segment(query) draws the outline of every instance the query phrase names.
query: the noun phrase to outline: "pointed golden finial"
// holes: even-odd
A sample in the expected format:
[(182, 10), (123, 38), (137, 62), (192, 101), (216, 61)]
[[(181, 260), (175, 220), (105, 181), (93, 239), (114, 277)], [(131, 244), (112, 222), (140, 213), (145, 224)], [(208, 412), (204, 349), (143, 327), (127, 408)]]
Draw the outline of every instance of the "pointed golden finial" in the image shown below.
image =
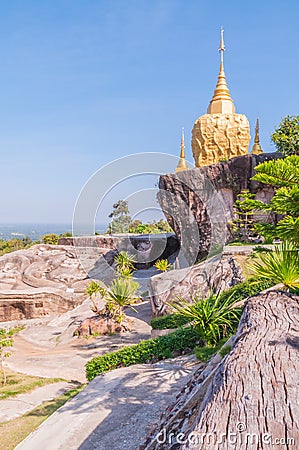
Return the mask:
[(224, 69), (224, 53), (225, 49), (224, 38), (224, 32), (223, 27), (221, 27), (220, 36), (220, 45), (219, 49), (220, 57), (220, 69), (217, 83), (215, 91), (212, 99), (209, 105), (207, 112), (209, 114), (217, 114), (221, 113), (224, 114), (235, 114), (235, 108), (232, 100), (230, 94), (227, 84)]
[(176, 169), (176, 172), (179, 172), (184, 170), (188, 170), (188, 166), (185, 157), (185, 152), (184, 133), (184, 128), (182, 128), (181, 144), (180, 159)]
[(259, 134), (259, 119), (257, 118), (256, 122), (255, 133), (254, 144), (250, 153), (253, 154), (257, 155), (263, 153), (263, 151), (260, 145)]

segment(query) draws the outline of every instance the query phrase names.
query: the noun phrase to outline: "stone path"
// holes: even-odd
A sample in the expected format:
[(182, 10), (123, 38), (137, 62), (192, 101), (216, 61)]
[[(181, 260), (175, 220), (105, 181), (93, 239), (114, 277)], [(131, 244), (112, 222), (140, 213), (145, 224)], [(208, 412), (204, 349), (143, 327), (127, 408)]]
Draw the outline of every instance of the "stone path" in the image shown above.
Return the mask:
[(198, 366), (193, 357), (180, 357), (175, 360), (162, 362), (150, 365), (137, 365), (126, 368), (121, 368), (100, 376), (93, 380), (84, 390), (58, 410), (20, 444), (15, 448), (19, 450), (60, 450), (64, 449), (73, 450), (136, 450), (148, 434), (150, 429), (168, 405), (174, 401), (176, 396)]
[(86, 382), (85, 373), (85, 363), (93, 357), (124, 346), (134, 344), (151, 336), (151, 328), (148, 324), (151, 318), (151, 308), (148, 301), (136, 307), (137, 313), (130, 309), (126, 309), (126, 314), (133, 319), (134, 327), (133, 332), (87, 339), (73, 337), (73, 333), (81, 320), (94, 314), (90, 311), (90, 301), (86, 300), (83, 304), (55, 319), (46, 321), (25, 321), (26, 329), (16, 336), (11, 356), (6, 361), (9, 368), (13, 371), (44, 377), (55, 377), (82, 382)]
[(44, 402), (49, 401), (56, 397), (60, 396), (69, 390), (75, 387), (75, 385), (71, 383), (65, 382), (59, 382), (57, 383), (49, 384), (36, 389), (29, 393), (23, 394), (4, 400), (0, 400), (0, 423), (13, 419), (26, 413), (30, 411)]

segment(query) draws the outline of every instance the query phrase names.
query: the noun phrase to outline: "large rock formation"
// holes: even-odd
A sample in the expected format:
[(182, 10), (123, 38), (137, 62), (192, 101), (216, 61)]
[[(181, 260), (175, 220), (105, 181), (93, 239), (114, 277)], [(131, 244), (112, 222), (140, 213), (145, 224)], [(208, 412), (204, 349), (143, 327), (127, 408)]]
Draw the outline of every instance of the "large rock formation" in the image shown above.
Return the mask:
[(159, 316), (171, 312), (171, 308), (167, 303), (177, 299), (178, 296), (183, 298), (187, 301), (192, 302), (192, 297), (195, 293), (204, 298), (208, 296), (211, 292), (221, 292), (243, 281), (243, 277), (241, 268), (234, 257), (231, 255), (226, 255), (222, 256), (218, 255), (202, 263), (184, 269), (174, 270), (153, 276), (150, 281), (150, 298), (153, 316)]
[[(228, 224), (233, 218), (233, 206), (238, 194), (243, 190), (247, 189), (256, 195), (256, 199), (269, 202), (274, 193), (273, 187), (250, 180), (255, 173), (255, 166), (267, 160), (278, 158), (280, 155), (276, 153), (265, 153), (260, 155), (246, 155), (237, 157), (224, 162), (177, 173), (168, 174), (160, 176), (159, 185), (160, 191), (158, 197), (160, 204), (169, 223), (181, 241), (181, 246), (192, 256), (190, 264), (207, 256), (213, 246), (218, 248), (229, 241), (230, 235)], [(194, 249), (198, 250), (194, 260)], [(192, 222), (196, 221), (196, 228)], [(188, 255), (184, 256), (188, 261)]]
[(234, 344), (229, 354), (222, 359), (218, 354), (208, 366), (199, 368), (187, 385), (178, 395), (176, 404), (168, 406), (159, 424), (154, 426), (151, 437), (142, 448), (148, 450), (194, 449), (199, 450), (271, 449), (278, 447), (289, 449), (296, 448), (299, 437), (299, 396), (298, 383), (299, 345), (299, 298), (280, 291), (269, 291), (249, 299), (245, 305)]
[[(119, 234), (60, 238), (59, 245), (69, 245), (78, 249), (77, 253), (81, 254), (83, 248), (88, 249), (92, 252), (92, 249), (104, 251), (104, 248), (111, 251), (105, 254), (106, 261), (110, 255), (109, 264), (112, 264), (114, 256), (121, 251), (125, 251), (135, 256), (137, 262), (135, 266), (138, 269), (146, 269), (152, 266), (159, 259), (174, 258), (179, 250), (179, 243), (175, 233), (145, 234), (131, 234)], [(97, 264), (98, 253), (95, 253), (95, 267)], [(94, 276), (94, 269), (91, 275)]]
[(28, 249), (9, 253), (0, 258), (0, 321), (17, 320), (24, 318), (33, 318), (51, 314), (60, 314), (78, 305), (86, 297), (84, 293), (87, 283), (87, 276), (78, 259), (75, 248), (51, 245), (38, 244)]

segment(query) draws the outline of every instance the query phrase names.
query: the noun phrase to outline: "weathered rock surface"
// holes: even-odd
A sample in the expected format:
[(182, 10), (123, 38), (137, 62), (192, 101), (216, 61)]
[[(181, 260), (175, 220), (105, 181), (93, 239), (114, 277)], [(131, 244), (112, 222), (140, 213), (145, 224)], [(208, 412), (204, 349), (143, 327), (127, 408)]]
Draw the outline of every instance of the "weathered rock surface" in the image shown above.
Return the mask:
[(57, 290), (50, 288), (42, 288), (44, 289), (3, 291), (0, 292), (0, 321), (11, 321), (25, 319), (23, 318), (30, 319), (54, 315), (60, 315), (65, 312), (72, 309), (81, 303), (87, 297), (80, 293), (70, 293)]
[[(290, 295), (281, 291), (269, 291), (250, 298), (244, 308), (233, 348), (227, 356), (217, 365), (217, 360), (211, 361), (210, 370), (204, 370), (195, 383), (191, 382), (178, 398), (177, 403), (169, 407), (169, 411), (174, 411), (168, 419), (167, 412), (153, 432), (155, 437), (166, 428), (168, 440), (162, 444), (155, 439), (149, 440), (143, 448), (150, 449), (168, 450), (177, 448), (202, 450), (211, 449), (223, 450), (244, 449), (256, 450), (261, 449), (271, 449), (277, 446), (288, 449), (296, 448), (299, 437), (299, 401), (298, 378), (299, 352), (299, 297)], [(179, 436), (180, 443), (175, 439)]]
[(191, 302), (192, 295), (196, 292), (206, 298), (212, 292), (221, 292), (243, 281), (242, 269), (232, 255), (226, 255), (220, 256), (218, 255), (206, 261), (184, 269), (177, 270), (173, 270), (156, 275), (151, 278), (150, 285), (150, 295), (153, 317), (166, 314), (170, 312), (171, 308), (167, 303), (173, 301), (179, 296), (183, 297), (186, 300)]
[[(69, 245), (81, 249), (107, 249), (111, 251), (105, 255), (106, 259), (107, 259), (109, 255), (113, 258), (119, 251), (126, 251), (135, 256), (137, 262), (136, 267), (138, 269), (146, 269), (152, 266), (159, 259), (174, 258), (179, 250), (179, 242), (176, 236), (172, 233), (163, 233), (159, 234), (126, 234), (104, 235), (92, 236), (59, 238), (59, 245)], [(107, 263), (112, 264), (113, 260), (110, 259)]]
[(126, 317), (121, 324), (117, 322), (111, 318), (104, 315), (97, 315), (83, 320), (79, 327), (75, 330), (74, 335), (79, 336), (106, 335), (104, 334), (118, 333), (126, 331), (132, 331), (132, 322)]
[[(259, 155), (246, 155), (233, 158), (225, 162), (181, 172), (161, 176), (159, 182), (160, 191), (158, 197), (159, 202), (169, 223), (179, 238), (181, 246), (184, 250), (184, 255), (189, 264), (206, 257), (213, 246), (218, 247), (229, 241), (230, 235), (228, 224), (233, 218), (233, 205), (241, 191), (247, 189), (256, 195), (256, 199), (269, 202), (275, 192), (272, 187), (250, 180), (255, 173), (255, 167), (262, 162), (280, 157), (277, 153), (267, 153)], [(193, 222), (196, 221), (196, 229)]]
[(77, 257), (75, 248), (51, 245), (37, 244), (28, 249), (10, 253), (0, 257), (0, 321), (17, 320), (24, 318), (32, 318), (39, 317), (49, 314), (60, 314), (78, 305), (85, 297), (84, 292), (88, 282), (86, 273), (83, 269)]

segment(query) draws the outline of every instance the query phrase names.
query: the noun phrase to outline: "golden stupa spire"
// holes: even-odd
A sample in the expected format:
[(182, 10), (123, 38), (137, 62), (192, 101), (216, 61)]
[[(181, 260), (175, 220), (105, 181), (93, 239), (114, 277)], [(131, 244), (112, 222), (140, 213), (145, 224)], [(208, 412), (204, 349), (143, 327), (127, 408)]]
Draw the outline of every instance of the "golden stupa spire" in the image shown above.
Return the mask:
[(185, 157), (185, 152), (184, 133), (184, 128), (182, 128), (181, 144), (180, 159), (176, 169), (176, 172), (179, 172), (184, 170), (188, 170), (188, 166)]
[(255, 133), (254, 144), (250, 153), (252, 154), (256, 154), (257, 155), (263, 153), (263, 151), (260, 145), (259, 134), (259, 119), (257, 118), (256, 122)]
[(207, 112), (209, 114), (235, 114), (235, 108), (232, 100), (230, 94), (227, 84), (224, 69), (224, 53), (225, 49), (224, 38), (224, 31), (222, 27), (221, 28), (219, 53), (220, 51), (220, 68), (216, 87), (214, 93), (213, 97), (209, 105)]

